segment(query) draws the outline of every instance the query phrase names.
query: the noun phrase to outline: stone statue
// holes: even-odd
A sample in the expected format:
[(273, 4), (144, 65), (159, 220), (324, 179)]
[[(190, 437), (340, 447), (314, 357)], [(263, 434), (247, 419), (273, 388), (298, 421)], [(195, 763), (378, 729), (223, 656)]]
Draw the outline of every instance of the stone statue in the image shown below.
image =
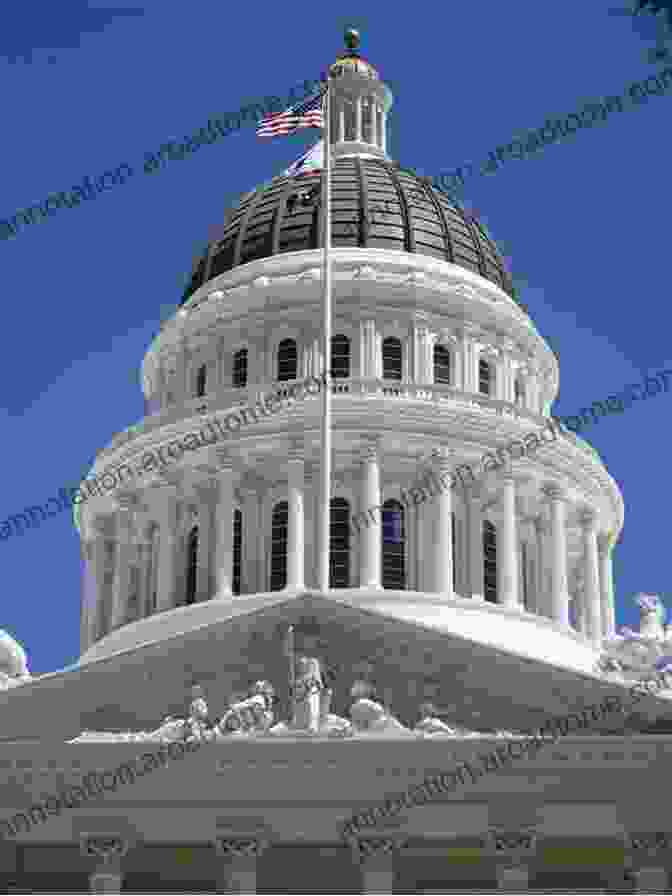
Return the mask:
[(26, 655), (23, 646), (4, 630), (0, 630), (0, 690), (8, 689), (29, 682), (32, 678), (28, 668)]
[(319, 658), (301, 656), (297, 658), (294, 688), (292, 696), (293, 712), (292, 725), (293, 729), (317, 733), (320, 727), (320, 720), (323, 709), (323, 702), (322, 695), (325, 690)]
[(419, 707), (420, 718), (414, 729), (415, 732), (424, 736), (442, 735), (451, 736), (456, 736), (458, 733), (457, 729), (451, 727), (445, 723), (438, 717), (436, 708), (430, 703), (424, 703)]
[(233, 702), (218, 724), (217, 728), (220, 735), (245, 734), (265, 734), (270, 730), (274, 719), (273, 705), (275, 698), (275, 690), (269, 681), (261, 680), (255, 683), (250, 690), (249, 696), (241, 700)]
[(672, 655), (672, 626), (665, 626), (665, 608), (657, 595), (640, 593), (634, 598), (640, 612), (639, 632), (623, 625), (617, 634), (603, 644), (603, 652), (596, 664), (595, 671), (603, 676), (625, 682), (654, 678), (659, 664), (667, 656)]
[(351, 695), (354, 701), (350, 708), (350, 713), (354, 735), (371, 734), (387, 734), (400, 735), (413, 733), (388, 712), (382, 704), (372, 699), (375, 691), (370, 683), (356, 680), (351, 689)]

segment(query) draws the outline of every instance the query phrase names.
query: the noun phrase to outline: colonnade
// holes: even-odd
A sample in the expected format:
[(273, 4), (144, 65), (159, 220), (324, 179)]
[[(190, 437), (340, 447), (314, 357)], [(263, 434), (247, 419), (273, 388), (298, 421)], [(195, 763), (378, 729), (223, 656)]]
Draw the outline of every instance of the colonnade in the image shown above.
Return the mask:
[[(402, 587), (495, 602), (512, 610), (526, 609), (566, 626), (570, 624), (570, 593), (567, 532), (568, 499), (558, 484), (546, 483), (540, 488), (537, 515), (523, 518), (517, 508), (519, 482), (510, 474), (499, 479), (499, 493), (488, 500), (480, 483), (466, 484), (461, 494), (464, 516), (460, 519), (459, 560), (454, 559), (454, 493), (448, 485), (456, 460), (444, 450), (437, 449), (419, 481), (432, 497), (419, 505), (404, 500), (406, 525), (411, 534), (405, 556), (410, 571)], [(165, 476), (148, 490), (155, 493), (148, 502), (158, 522), (150, 528), (133, 521), (147, 507), (136, 493), (119, 493), (116, 520), (97, 518), (86, 555), (97, 596), (86, 603), (83, 624), (87, 646), (107, 632), (154, 611), (168, 610), (183, 603), (184, 578), (181, 551), (189, 524), (189, 500), (181, 491), (181, 481)], [(263, 485), (245, 478), (245, 487), (234, 493), (240, 478), (226, 449), (216, 449), (218, 466), (196, 468), (200, 479), (192, 486), (198, 504), (198, 562), (194, 603), (234, 594), (234, 516), (239, 498), (242, 517), (241, 593), (259, 593), (270, 589), (264, 540), (269, 521), (263, 511)], [(607, 533), (598, 531), (598, 516), (592, 508), (581, 507), (577, 518), (581, 533), (580, 577), (584, 587), (575, 593), (580, 609), (579, 630), (597, 645), (615, 629), (610, 542)], [(374, 438), (363, 442), (359, 457), (358, 508), (351, 527), (359, 541), (350, 551), (357, 564), (351, 587), (382, 590), (383, 522), (383, 495), (380, 442)], [(319, 568), (318, 556), (307, 557), (306, 508), (312, 500), (303, 443), (296, 439), (290, 447), (287, 465), (287, 519), (286, 590), (317, 586), (305, 571)], [(493, 505), (496, 509), (496, 594), (485, 586), (483, 524)], [(158, 538), (148, 541), (148, 532), (158, 525)]]

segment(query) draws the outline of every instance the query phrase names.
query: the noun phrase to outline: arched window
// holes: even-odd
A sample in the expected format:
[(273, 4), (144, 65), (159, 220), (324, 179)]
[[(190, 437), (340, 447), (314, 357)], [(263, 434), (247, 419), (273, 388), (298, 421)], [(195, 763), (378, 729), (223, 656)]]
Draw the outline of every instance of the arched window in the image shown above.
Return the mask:
[(393, 499), (389, 499), (383, 504), (382, 519), (382, 533), (383, 537), (382, 552), (382, 584), (385, 589), (405, 589), (406, 585), (405, 554), (405, 540), (404, 509), (401, 503)]
[(288, 502), (284, 501), (275, 505), (272, 515), (271, 554), (270, 592), (281, 590), (287, 585), (287, 553), (288, 531)]
[(233, 523), (233, 575), (232, 590), (234, 595), (239, 595), (241, 591), (242, 548), (242, 513), (240, 509), (235, 509)]
[(350, 341), (345, 335), (338, 335), (331, 338), (331, 374), (332, 378), (348, 378), (350, 375)]
[(400, 339), (393, 337), (387, 337), (382, 344), (383, 366), (383, 376), (385, 379), (402, 380), (402, 345)]
[(198, 526), (194, 526), (189, 534), (187, 544), (187, 564), (186, 575), (185, 606), (196, 603), (197, 587), (197, 571), (198, 549)]
[(524, 382), (520, 378), (516, 378), (514, 384), (514, 388), (515, 404), (522, 406), (525, 404), (525, 386)]
[(207, 369), (206, 365), (201, 365), (198, 370), (196, 385), (196, 397), (202, 397), (206, 395)]
[(433, 351), (434, 379), (434, 384), (443, 384), (450, 385), (451, 381), (451, 353), (444, 345), (435, 345)]
[(278, 381), (282, 381), (293, 380), (297, 378), (298, 361), (297, 356), (297, 348), (295, 340), (291, 339), (283, 339), (278, 346), (277, 359), (277, 369), (278, 373), (277, 377)]
[(483, 520), (483, 559), (484, 581), (484, 597), (486, 601), (497, 603), (497, 557), (496, 528), (489, 520)]
[(492, 368), (490, 363), (482, 359), (479, 362), (479, 390), (481, 394), (488, 395), (492, 395), (493, 383)]
[(247, 386), (248, 356), (248, 350), (244, 348), (239, 350), (234, 354), (233, 365), (233, 374), (232, 381), (233, 387), (240, 388)]
[(349, 526), (350, 508), (349, 502), (342, 498), (333, 498), (330, 504), (330, 587), (337, 588), (350, 588), (350, 530)]

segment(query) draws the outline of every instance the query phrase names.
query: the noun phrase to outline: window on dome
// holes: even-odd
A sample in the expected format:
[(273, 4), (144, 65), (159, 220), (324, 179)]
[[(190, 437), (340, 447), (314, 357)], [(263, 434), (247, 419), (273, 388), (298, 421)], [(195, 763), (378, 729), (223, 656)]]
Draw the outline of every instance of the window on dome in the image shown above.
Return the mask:
[(350, 375), (350, 341), (345, 335), (338, 335), (331, 338), (331, 374), (332, 378), (348, 378)]
[(240, 388), (247, 386), (248, 362), (248, 350), (244, 348), (239, 350), (234, 354), (233, 365), (233, 387)]
[(402, 380), (402, 345), (400, 339), (393, 337), (387, 337), (382, 344), (383, 366), (383, 376), (385, 379)]
[(486, 395), (492, 395), (494, 383), (493, 382), (493, 373), (491, 364), (482, 359), (479, 362), (479, 393)]
[(240, 509), (235, 509), (233, 523), (233, 573), (232, 590), (234, 595), (239, 595), (241, 591), (242, 550), (242, 513)]
[(283, 339), (278, 346), (277, 359), (277, 369), (278, 373), (277, 377), (278, 381), (282, 381), (293, 380), (297, 378), (298, 361), (296, 341), (292, 339)]
[(330, 503), (330, 588), (350, 588), (350, 530), (349, 526), (350, 504), (345, 498), (333, 498)]
[(280, 591), (287, 585), (287, 554), (288, 532), (288, 503), (284, 501), (275, 505), (272, 515), (271, 552), (270, 591)]
[(198, 549), (198, 527), (194, 526), (189, 534), (187, 545), (187, 563), (186, 578), (185, 605), (190, 605), (196, 603), (197, 589), (197, 571)]
[(406, 541), (404, 519), (404, 509), (400, 502), (390, 498), (383, 504), (382, 517), (382, 582), (383, 588), (402, 590), (406, 588), (405, 547)]
[(497, 558), (496, 527), (489, 521), (484, 519), (482, 528), (483, 538), (483, 556), (484, 560), (483, 564), (484, 576), (484, 596), (485, 600), (493, 603), (497, 603)]
[(441, 384), (450, 385), (451, 381), (451, 353), (444, 345), (435, 345), (433, 351), (434, 377), (435, 384)]
[(345, 141), (354, 141), (356, 138), (356, 113), (354, 103), (343, 98), (342, 100), (344, 113), (345, 133)]
[(207, 369), (206, 365), (201, 365), (198, 370), (196, 385), (196, 397), (202, 397), (206, 395)]
[(372, 142), (372, 117), (373, 111), (371, 98), (363, 97), (361, 101), (362, 111), (362, 138), (363, 142), (370, 143)]

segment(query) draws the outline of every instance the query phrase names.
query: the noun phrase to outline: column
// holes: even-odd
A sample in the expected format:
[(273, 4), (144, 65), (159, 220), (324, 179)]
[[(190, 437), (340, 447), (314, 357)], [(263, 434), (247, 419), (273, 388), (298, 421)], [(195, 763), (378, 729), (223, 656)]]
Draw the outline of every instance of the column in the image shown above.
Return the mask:
[(312, 351), (311, 351), (313, 367), (312, 371), (312, 375), (316, 377), (320, 377), (322, 373), (323, 359), (323, 354), (322, 337), (318, 335), (312, 340)]
[(660, 893), (668, 890), (668, 873), (665, 867), (645, 867), (631, 873), (634, 884), (634, 892), (649, 893)]
[(217, 854), (228, 859), (225, 874), (225, 880), (218, 882), (217, 892), (222, 893), (255, 894), (257, 890), (257, 862), (267, 845), (267, 841), (258, 838), (242, 836), (238, 838), (218, 837), (216, 843)]
[(544, 519), (539, 515), (533, 519), (535, 533), (536, 553), (534, 563), (534, 604), (536, 613), (551, 618), (548, 595), (546, 589), (545, 578), (544, 555), (544, 544), (543, 540), (545, 530)]
[(355, 101), (356, 123), (355, 141), (362, 142), (362, 98), (360, 95)]
[(497, 868), (497, 884), (499, 890), (521, 893), (529, 888), (529, 869), (527, 865), (518, 865), (516, 866), (501, 866)]
[(515, 479), (509, 474), (504, 474), (502, 488), (502, 526), (498, 533), (497, 556), (498, 587), (499, 603), (505, 607), (515, 608), (519, 606), (518, 581), (518, 544), (517, 529)]
[[(434, 592), (452, 597), (454, 592), (452, 546), (452, 492), (450, 488), (439, 488), (437, 484), (438, 495), (433, 499), (436, 506), (436, 517), (435, 536), (431, 546), (434, 575)], [(433, 464), (436, 476), (441, 484), (441, 477), (449, 474), (451, 469), (450, 456), (444, 448), (433, 452)]]
[(387, 117), (387, 113), (383, 110), (381, 118), (381, 141), (380, 148), (386, 152), (386, 133)]
[(122, 893), (123, 875), (121, 868), (121, 860), (128, 850), (128, 843), (121, 837), (117, 835), (102, 835), (83, 834), (80, 838), (80, 853), (88, 858), (95, 857), (98, 861), (95, 868), (89, 877), (89, 892), (94, 893)]
[(548, 483), (543, 490), (550, 502), (551, 520), (551, 544), (550, 548), (551, 584), (551, 597), (552, 619), (564, 625), (568, 625), (568, 604), (569, 600), (567, 578), (567, 549), (565, 525), (565, 499), (564, 494), (558, 486), (552, 483)]
[(378, 444), (373, 440), (365, 446), (362, 452), (361, 498), (360, 509), (368, 515), (367, 523), (362, 527), (360, 535), (360, 588), (381, 589), (382, 541), (382, 513), (380, 479), (380, 459)]
[(159, 553), (157, 579), (157, 608), (159, 612), (175, 608), (176, 572), (178, 527), (180, 512), (180, 504), (176, 485), (166, 481), (161, 487), (164, 492), (163, 505), (160, 519), (159, 542)]
[(372, 378), (378, 376), (376, 360), (376, 348), (375, 344), (376, 338), (375, 321), (371, 319), (360, 321), (360, 376)]
[(288, 533), (287, 556), (287, 581), (286, 590), (304, 589), (305, 551), (304, 522), (304, 446), (302, 440), (291, 440), (288, 455)]
[(399, 844), (394, 837), (363, 837), (357, 838), (353, 844), (353, 849), (355, 853), (355, 861), (361, 866), (362, 880), (361, 892), (365, 894), (390, 894), (394, 892), (395, 875), (394, 870), (394, 856)]
[(212, 565), (213, 545), (215, 534), (214, 516), (218, 493), (217, 486), (216, 469), (200, 465), (196, 470), (205, 475), (205, 479), (193, 485), (199, 501), (197, 571), (196, 584), (196, 602), (208, 601), (213, 596), (214, 590), (213, 586)]
[(144, 618), (150, 614), (149, 601), (149, 591), (151, 584), (149, 577), (151, 562), (152, 541), (144, 536), (138, 543), (137, 549), (138, 553), (139, 584), (138, 603), (138, 618)]
[(475, 599), (484, 600), (483, 532), (483, 521), (481, 509), (482, 490), (478, 485), (465, 491), (465, 500), (468, 510), (468, 579), (470, 596)]
[(259, 503), (257, 490), (251, 487), (241, 488), (243, 522), (242, 543), (242, 569), (241, 594), (253, 594), (263, 590), (258, 578), (258, 550), (260, 546), (260, 536), (262, 529), (259, 513)]
[(433, 365), (429, 363), (431, 352), (431, 335), (427, 323), (421, 320), (416, 319), (413, 324), (413, 365), (412, 378), (416, 384), (428, 384), (433, 383)]
[(612, 545), (610, 537), (608, 533), (600, 533), (597, 540), (598, 544), (599, 571), (602, 626), (603, 638), (611, 638), (615, 633), (615, 614), (613, 588)]
[(118, 508), (116, 514), (117, 536), (117, 550), (113, 591), (111, 625), (112, 630), (122, 626), (126, 621), (131, 582), (131, 567), (135, 554), (133, 517), (137, 499), (133, 494), (124, 493), (117, 495)]
[(463, 331), (461, 335), (462, 361), (462, 387), (464, 391), (471, 392), (478, 391), (477, 358), (477, 347), (473, 340), (473, 335), (468, 331)]
[(587, 626), (587, 634), (597, 648), (602, 642), (601, 608), (597, 540), (597, 515), (592, 508), (585, 508), (582, 512), (580, 518), (584, 547), (584, 604)]
[(235, 473), (232, 460), (226, 449), (216, 449), (216, 455), (218, 460), (217, 477), (219, 486), (216, 516), (216, 538), (215, 559), (216, 597), (229, 599), (232, 595), (233, 558), (233, 482)]

